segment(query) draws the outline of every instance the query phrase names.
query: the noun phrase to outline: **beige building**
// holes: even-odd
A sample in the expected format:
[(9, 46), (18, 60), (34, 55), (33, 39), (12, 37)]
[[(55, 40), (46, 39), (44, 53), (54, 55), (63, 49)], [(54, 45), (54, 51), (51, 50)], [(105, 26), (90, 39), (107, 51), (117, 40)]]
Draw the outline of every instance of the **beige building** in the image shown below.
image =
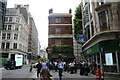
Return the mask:
[(106, 2), (109, 0), (103, 0), (102, 2), (98, 2), (95, 0), (91, 0), (95, 2), (93, 2), (87, 1), (89, 2), (83, 2), (83, 8), (82, 12), (83, 16), (83, 26), (84, 32), (83, 32), (86, 36), (87, 41), (86, 41), (82, 47), (82, 53), (81, 53), (85, 58), (86, 59), (90, 61), (95, 60), (97, 64), (97, 68), (100, 69), (104, 69), (104, 73), (107, 75), (108, 74), (118, 74), (116, 75), (120, 74), (120, 0), (117, 0), (117, 2)]
[(37, 59), (38, 55), (38, 32), (33, 19), (30, 15), (29, 10), (29, 5), (15, 5), (15, 8), (7, 8), (5, 18), (5, 23), (1, 34), (3, 35), (0, 38), (3, 40), (0, 40), (0, 53), (2, 54), (2, 58), (8, 58), (12, 60), (14, 60), (15, 56), (15, 54), (19, 54), (23, 55), (23, 61), (25, 65), (26, 63), (27, 65), (28, 61)]
[(21, 14), (19, 9), (13, 8), (7, 8), (5, 18), (5, 22), (2, 32), (2, 40), (0, 42), (0, 54), (2, 54), (2, 58), (8, 58), (12, 60), (14, 60), (15, 54), (20, 54), (24, 56), (23, 59), (24, 64), (26, 64), (27, 59), (28, 43), (28, 27), (25, 19), (22, 14)]

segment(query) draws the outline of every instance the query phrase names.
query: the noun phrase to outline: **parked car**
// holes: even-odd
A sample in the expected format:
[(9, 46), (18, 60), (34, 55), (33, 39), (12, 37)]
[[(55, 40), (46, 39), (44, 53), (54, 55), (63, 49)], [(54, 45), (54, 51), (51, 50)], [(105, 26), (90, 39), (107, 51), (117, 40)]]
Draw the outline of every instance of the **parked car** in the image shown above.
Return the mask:
[(8, 70), (11, 69), (15, 69), (15, 61), (8, 61), (4, 64), (4, 68)]

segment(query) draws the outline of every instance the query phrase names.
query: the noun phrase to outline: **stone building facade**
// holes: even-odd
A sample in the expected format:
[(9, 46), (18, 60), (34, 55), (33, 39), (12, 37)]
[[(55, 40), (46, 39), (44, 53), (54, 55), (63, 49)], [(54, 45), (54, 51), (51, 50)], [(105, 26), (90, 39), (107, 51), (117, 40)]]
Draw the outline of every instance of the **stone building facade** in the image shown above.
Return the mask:
[[(107, 75), (108, 74), (120, 74), (120, 1), (118, 0), (118, 2), (107, 2), (107, 0), (101, 1), (103, 2), (98, 2), (95, 0), (95, 2), (84, 2), (83, 7), (83, 12), (82, 10), (83, 18), (83, 29), (85, 36), (86, 34), (87, 40), (82, 47), (82, 53), (81, 53), (85, 58), (86, 59), (90, 61), (96, 61), (98, 70), (99, 69), (104, 69), (104, 73)], [(108, 61), (108, 57), (109, 59), (111, 61)], [(107, 56), (110, 55), (109, 57)]]

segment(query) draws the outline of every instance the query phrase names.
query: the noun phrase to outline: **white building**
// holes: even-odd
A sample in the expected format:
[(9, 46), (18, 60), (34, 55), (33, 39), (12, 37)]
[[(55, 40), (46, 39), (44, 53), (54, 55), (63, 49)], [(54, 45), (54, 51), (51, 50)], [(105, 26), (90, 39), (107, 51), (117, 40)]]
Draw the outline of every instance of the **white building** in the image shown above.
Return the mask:
[(6, 10), (5, 23), (3, 28), (2, 39), (1, 41), (0, 39), (0, 48), (1, 46), (0, 51), (1, 54), (2, 52), (2, 57), (5, 58), (10, 58), (12, 61), (14, 58), (15, 54), (22, 54), (24, 57), (23, 56), (24, 60), (23, 58), (24, 62), (25, 65), (27, 60), (28, 44), (28, 27), (25, 19), (23, 15), (20, 11), (19, 8), (9, 8)]

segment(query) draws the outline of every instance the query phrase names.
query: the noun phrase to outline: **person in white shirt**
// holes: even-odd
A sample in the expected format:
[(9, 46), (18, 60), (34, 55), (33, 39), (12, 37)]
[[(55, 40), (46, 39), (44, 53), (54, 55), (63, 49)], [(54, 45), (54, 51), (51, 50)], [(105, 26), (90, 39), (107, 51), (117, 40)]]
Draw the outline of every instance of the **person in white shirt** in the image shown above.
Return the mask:
[(70, 74), (73, 74), (74, 72), (74, 67), (75, 63), (73, 62), (72, 61), (69, 65), (70, 67), (70, 72), (71, 70)]
[(46, 61), (45, 63), (44, 61), (40, 64), (42, 64), (42, 69), (46, 69), (47, 67)]
[(59, 76), (60, 80), (62, 80), (62, 73), (64, 68), (64, 64), (61, 60), (58, 64), (59, 72)]

